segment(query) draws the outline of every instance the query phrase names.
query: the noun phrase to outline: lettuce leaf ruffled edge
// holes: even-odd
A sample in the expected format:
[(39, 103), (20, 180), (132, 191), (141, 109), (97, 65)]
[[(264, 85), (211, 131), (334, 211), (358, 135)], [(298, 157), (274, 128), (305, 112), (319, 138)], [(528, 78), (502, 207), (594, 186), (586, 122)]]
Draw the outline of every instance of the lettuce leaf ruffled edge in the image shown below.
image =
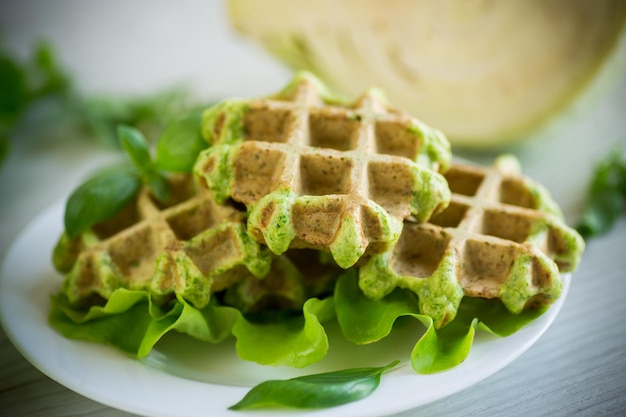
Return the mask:
[(348, 341), (358, 344), (374, 343), (384, 338), (392, 332), (396, 321), (402, 316), (416, 319), (425, 327), (425, 331), (416, 335), (416, 341), (410, 356), (411, 365), (417, 374), (431, 374), (453, 368), (463, 362), (469, 355), (477, 329), (502, 337), (510, 335), (537, 318), (546, 310), (526, 310), (519, 314), (510, 313), (500, 301), (468, 298), (462, 300), (457, 317), (445, 327), (436, 330), (432, 318), (420, 313), (417, 295), (407, 290), (397, 289), (382, 299), (374, 301), (366, 297), (358, 287), (358, 271), (353, 269), (339, 277), (333, 296), (322, 299), (312, 298), (305, 302), (302, 313), (265, 322), (252, 321), (235, 308), (212, 302), (204, 309), (197, 309), (180, 296), (166, 306), (158, 306), (146, 291), (119, 289), (114, 292), (104, 305), (82, 310), (74, 308), (63, 293), (51, 296), (50, 325), (66, 337), (110, 344), (138, 358), (146, 357), (166, 333), (176, 331), (207, 343), (218, 343), (235, 336), (237, 353), (241, 359), (272, 366), (282, 365), (302, 368), (317, 362), (326, 356), (330, 344), (323, 324), (336, 318), (343, 335)]
[(421, 374), (430, 374), (450, 369), (462, 363), (468, 356), (474, 340), (476, 330), (482, 330), (501, 337), (510, 335), (542, 315), (548, 309), (526, 310), (519, 314), (513, 314), (498, 300), (490, 300), (466, 297), (462, 299), (457, 315), (454, 320), (442, 328), (437, 329), (431, 316), (420, 314), (418, 299), (414, 292), (404, 289), (397, 289), (379, 301), (374, 301), (366, 297), (358, 288), (358, 277), (356, 273), (346, 273), (338, 281), (334, 296), (338, 323), (346, 339), (357, 344), (373, 343), (386, 337), (392, 330), (397, 319), (406, 316), (416, 319), (427, 329), (418, 337), (411, 354), (411, 364), (415, 372)]

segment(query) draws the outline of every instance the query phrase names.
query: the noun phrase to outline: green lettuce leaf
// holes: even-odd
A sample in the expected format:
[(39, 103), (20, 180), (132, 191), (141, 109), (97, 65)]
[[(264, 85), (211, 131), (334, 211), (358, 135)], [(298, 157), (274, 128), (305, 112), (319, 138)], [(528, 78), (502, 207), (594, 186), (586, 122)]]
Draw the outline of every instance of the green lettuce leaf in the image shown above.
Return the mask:
[(326, 333), (321, 323), (333, 318), (335, 314), (334, 309), (334, 303), (332, 298), (323, 299), (311, 298), (306, 301), (303, 307), (303, 314), (297, 316), (265, 323), (255, 323), (242, 319), (238, 320), (233, 329), (233, 333), (237, 339), (236, 347), (238, 355), (243, 359), (252, 361), (265, 365), (285, 365), (295, 367), (304, 367), (319, 361), (326, 355), (328, 348), (328, 341)]
[(460, 364), (467, 358), (474, 340), (476, 319), (471, 320), (470, 323), (454, 320), (444, 327), (439, 329), (435, 327), (432, 318), (422, 315), (415, 316), (428, 328), (422, 337), (418, 340), (411, 353), (411, 360), (412, 366), (416, 373), (425, 374), (430, 374), (450, 369)]
[(412, 291), (397, 289), (379, 301), (374, 301), (366, 297), (358, 288), (358, 276), (356, 271), (348, 271), (339, 278), (335, 291), (335, 301), (337, 320), (345, 338), (357, 344), (373, 343), (387, 336), (391, 331), (397, 319), (404, 316), (412, 317), (420, 321), (427, 328), (424, 334), (418, 335), (416, 343), (411, 353), (411, 364), (416, 373), (429, 374), (451, 369), (464, 361), (470, 352), (473, 342), (476, 328), (501, 336), (510, 335), (542, 314), (545, 310), (527, 310), (517, 315), (509, 312), (499, 300), (488, 300), (464, 297), (461, 303), (456, 318), (442, 329), (436, 329), (431, 317), (419, 313), (419, 305), (417, 297)]
[(138, 291), (119, 289), (114, 292), (104, 305), (82, 309), (72, 306), (64, 294), (52, 296), (49, 317), (50, 325), (66, 337), (109, 344), (140, 358), (147, 356), (162, 336), (171, 331), (178, 331), (199, 340), (211, 343), (218, 343), (234, 335), (237, 339), (236, 348), (240, 358), (263, 364), (283, 365), (295, 367), (304, 367), (320, 360), (325, 356), (328, 348), (328, 340), (321, 323), (334, 317), (333, 298), (321, 300), (313, 298), (308, 300), (303, 307), (303, 314), (282, 321), (256, 323), (248, 320), (238, 309), (213, 303), (202, 309), (197, 309), (180, 297), (164, 308), (153, 303), (147, 291)]
[(413, 292), (401, 290), (395, 291), (378, 301), (374, 301), (363, 294), (358, 285), (358, 275), (356, 271), (350, 270), (338, 279), (335, 289), (335, 306), (338, 322), (343, 335), (347, 340), (357, 344), (366, 344), (375, 342), (384, 338), (391, 332), (395, 320), (402, 316), (419, 316), (419, 307), (417, 297)]
[(236, 337), (236, 349), (240, 358), (265, 365), (282, 365), (303, 368), (324, 358), (329, 348), (328, 337), (322, 324), (336, 317), (345, 339), (357, 344), (374, 343), (386, 337), (393, 330), (394, 324), (401, 316), (416, 319), (426, 328), (424, 333), (416, 333), (416, 342), (411, 353), (411, 363), (416, 373), (429, 374), (452, 368), (465, 360), (472, 346), (476, 330), (486, 331), (499, 336), (510, 335), (541, 315), (545, 310), (527, 310), (519, 314), (510, 313), (499, 300), (463, 298), (456, 319), (440, 329), (436, 329), (430, 317), (419, 313), (418, 298), (412, 291), (397, 289), (379, 301), (374, 301), (366, 297), (358, 287), (358, 272), (350, 269), (338, 279), (334, 296), (323, 299), (311, 298), (306, 301), (301, 313), (251, 319), (235, 308), (219, 304), (214, 300), (204, 309), (197, 309), (179, 296), (165, 307), (154, 303), (147, 292), (119, 289), (114, 292), (104, 305), (82, 309), (72, 306), (63, 293), (51, 297), (50, 324), (66, 337), (110, 344), (139, 358), (147, 356), (162, 336), (171, 331), (184, 333), (196, 339), (210, 343), (218, 343), (232, 336)]
[[(132, 291), (124, 289), (119, 289), (114, 292), (104, 306), (93, 306), (86, 310), (77, 309), (70, 305), (67, 298), (64, 294), (59, 294), (52, 297), (49, 321), (54, 328), (66, 337), (110, 344), (137, 356), (144, 341), (149, 328), (154, 321), (164, 320), (169, 321), (179, 313), (180, 307), (173, 308), (168, 312), (159, 308), (151, 303), (148, 293), (144, 291)], [(158, 336), (152, 333), (148, 338), (153, 340)]]
[(152, 302), (147, 291), (136, 291), (124, 289), (115, 290), (104, 306), (91, 306), (88, 310), (81, 310), (70, 305), (65, 295), (61, 294), (52, 297), (49, 319), (50, 324), (66, 337), (110, 344), (139, 358), (147, 356), (162, 336), (172, 330), (188, 334), (197, 339), (217, 344), (230, 336), (232, 327), (237, 318), (236, 310), (229, 308), (222, 308), (210, 305), (203, 310), (198, 310), (181, 299), (176, 301), (168, 308), (163, 308)]
[(462, 322), (468, 323), (473, 318), (479, 319), (476, 325), (478, 329), (486, 331), (500, 337), (506, 337), (516, 332), (541, 316), (550, 307), (546, 306), (538, 309), (525, 309), (521, 313), (517, 314), (512, 313), (505, 307), (503, 303), (496, 299), (491, 300), (476, 298), (469, 298), (465, 297), (461, 303), (457, 317)]

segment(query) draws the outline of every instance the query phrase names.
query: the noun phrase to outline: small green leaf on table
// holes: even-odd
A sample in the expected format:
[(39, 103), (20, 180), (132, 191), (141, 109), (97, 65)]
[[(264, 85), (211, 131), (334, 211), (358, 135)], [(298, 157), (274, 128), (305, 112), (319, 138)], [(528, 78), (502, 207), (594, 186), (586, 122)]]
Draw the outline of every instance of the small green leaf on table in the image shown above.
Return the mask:
[(309, 409), (333, 407), (363, 399), (373, 393), (379, 385), (382, 373), (396, 366), (400, 361), (395, 361), (383, 367), (357, 368), (303, 376), (285, 380), (272, 380), (263, 382), (250, 390), (243, 399), (228, 409), (235, 410), (271, 408), (288, 408)]

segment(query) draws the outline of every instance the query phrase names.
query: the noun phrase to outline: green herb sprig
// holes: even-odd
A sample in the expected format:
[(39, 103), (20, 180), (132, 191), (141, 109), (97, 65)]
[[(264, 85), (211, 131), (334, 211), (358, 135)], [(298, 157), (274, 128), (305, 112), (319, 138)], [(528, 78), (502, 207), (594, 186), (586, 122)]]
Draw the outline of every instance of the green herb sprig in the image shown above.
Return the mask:
[(154, 137), (165, 128), (185, 115), (196, 112), (207, 106), (194, 100), (186, 88), (176, 87), (139, 97), (88, 96), (80, 92), (68, 71), (64, 68), (51, 44), (47, 42), (36, 44), (30, 58), (23, 60), (19, 59), (3, 47), (0, 41), (0, 119), (0, 164), (9, 153), (12, 141), (26, 137), (42, 140), (54, 134), (51, 125), (61, 131), (64, 138), (92, 138), (107, 146), (116, 148), (120, 145), (116, 128), (121, 124), (134, 126)]
[(130, 159), (137, 172), (141, 177), (142, 181), (150, 187), (152, 193), (161, 203), (165, 203), (169, 200), (170, 192), (166, 179), (153, 161), (146, 141), (140, 131), (131, 127), (124, 125), (118, 126), (118, 134), (120, 141), (122, 147)]
[(365, 398), (375, 391), (380, 383), (382, 373), (396, 366), (400, 362), (396, 360), (384, 367), (358, 368), (308, 375), (284, 380), (272, 380), (263, 382), (254, 387), (245, 395), (243, 399), (228, 409), (237, 410), (269, 408), (294, 408), (303, 409), (328, 408), (356, 401)]
[(10, 147), (10, 139), (23, 116), (34, 104), (48, 98), (55, 97), (69, 97), (71, 89), (70, 79), (60, 66), (51, 47), (48, 43), (43, 42), (36, 46), (30, 59), (26, 63), (22, 63), (0, 48), (0, 163), (4, 160)]
[(155, 158), (152, 157), (148, 143), (142, 133), (135, 128), (125, 125), (118, 126), (118, 135), (121, 146), (129, 158), (132, 165), (112, 167), (97, 174), (79, 186), (70, 196), (66, 205), (64, 220), (65, 230), (69, 238), (75, 238), (90, 227), (115, 215), (133, 200), (143, 184), (147, 185), (156, 199), (165, 204), (169, 200), (171, 194), (165, 172), (191, 172), (198, 153), (207, 145), (200, 135), (200, 116), (193, 116), (176, 121), (165, 130), (159, 139)]
[(596, 166), (588, 193), (588, 201), (581, 221), (577, 228), (580, 234), (585, 238), (595, 237), (607, 232), (625, 211), (626, 207), (626, 154), (616, 149), (608, 155)]

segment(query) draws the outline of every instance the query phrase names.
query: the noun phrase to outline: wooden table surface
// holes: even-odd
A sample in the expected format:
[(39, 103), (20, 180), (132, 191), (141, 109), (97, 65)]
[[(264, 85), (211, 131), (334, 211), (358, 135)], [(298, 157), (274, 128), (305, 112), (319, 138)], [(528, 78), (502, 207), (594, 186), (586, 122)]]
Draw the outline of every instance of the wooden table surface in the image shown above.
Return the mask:
[[(610, 233), (590, 241), (562, 309), (553, 324), (537, 343), (503, 370), (464, 391), (419, 408), (402, 412), (400, 416), (569, 416), (626, 415), (626, 221), (623, 217)], [(520, 158), (525, 173), (546, 185), (562, 208), (569, 222), (574, 223), (580, 215), (593, 165), (617, 144), (626, 149), (626, 76), (622, 75), (610, 92), (592, 106), (574, 110), (566, 125), (559, 127), (558, 133), (550, 132), (523, 145), (509, 149)], [(4, 257), (16, 236), (40, 211), (69, 193), (91, 169), (110, 159), (111, 155), (91, 141), (80, 138), (61, 142), (41, 143), (31, 141), (14, 143), (8, 158), (0, 169), (0, 221), (0, 258)], [(106, 76), (80, 61), (81, 56), (91, 53), (74, 45), (77, 25), (87, 31), (90, 26), (119, 18), (119, 24), (132, 24), (131, 16), (139, 16), (140, 6), (130, 6), (125, 18), (110, 10), (122, 8), (121, 1), (107, 2), (108, 6), (68, 1), (47, 2), (29, 0), (16, 5), (0, 5), (0, 23), (5, 29), (5, 41), (22, 51), (29, 41), (39, 36), (49, 36), (59, 45), (61, 53), (79, 73), (78, 80), (86, 89), (97, 90), (99, 86), (121, 91), (132, 90), (138, 75), (107, 85)], [(0, 331), (0, 415), (23, 416), (125, 416), (129, 414), (96, 402), (67, 389), (33, 367), (9, 341), (4, 331)], [(272, 62), (264, 61), (261, 54), (236, 40), (228, 38), (219, 42), (232, 42), (238, 59), (238, 76), (249, 80), (255, 72), (250, 63), (257, 63), (256, 76), (266, 81), (262, 86), (243, 83), (233, 87), (235, 95), (250, 91), (252, 95), (272, 91), (288, 79), (288, 71)], [(193, 76), (178, 67), (167, 67), (165, 79), (151, 80), (146, 88), (183, 76)], [(483, 153), (465, 153), (460, 156), (488, 164), (494, 157)], [(167, 16), (172, 6), (164, 2), (155, 2), (154, 13)], [(212, 1), (202, 6), (190, 0), (189, 6), (206, 7), (206, 13), (215, 14), (219, 9)], [(229, 87), (221, 83), (215, 90), (208, 90), (207, 95), (224, 96)], [(109, 40), (119, 48), (124, 48), (124, 36), (112, 34)], [(79, 24), (74, 18), (92, 7), (94, 14), (85, 14)], [(225, 77), (223, 68), (214, 77)], [(61, 10), (74, 10), (67, 17)]]

